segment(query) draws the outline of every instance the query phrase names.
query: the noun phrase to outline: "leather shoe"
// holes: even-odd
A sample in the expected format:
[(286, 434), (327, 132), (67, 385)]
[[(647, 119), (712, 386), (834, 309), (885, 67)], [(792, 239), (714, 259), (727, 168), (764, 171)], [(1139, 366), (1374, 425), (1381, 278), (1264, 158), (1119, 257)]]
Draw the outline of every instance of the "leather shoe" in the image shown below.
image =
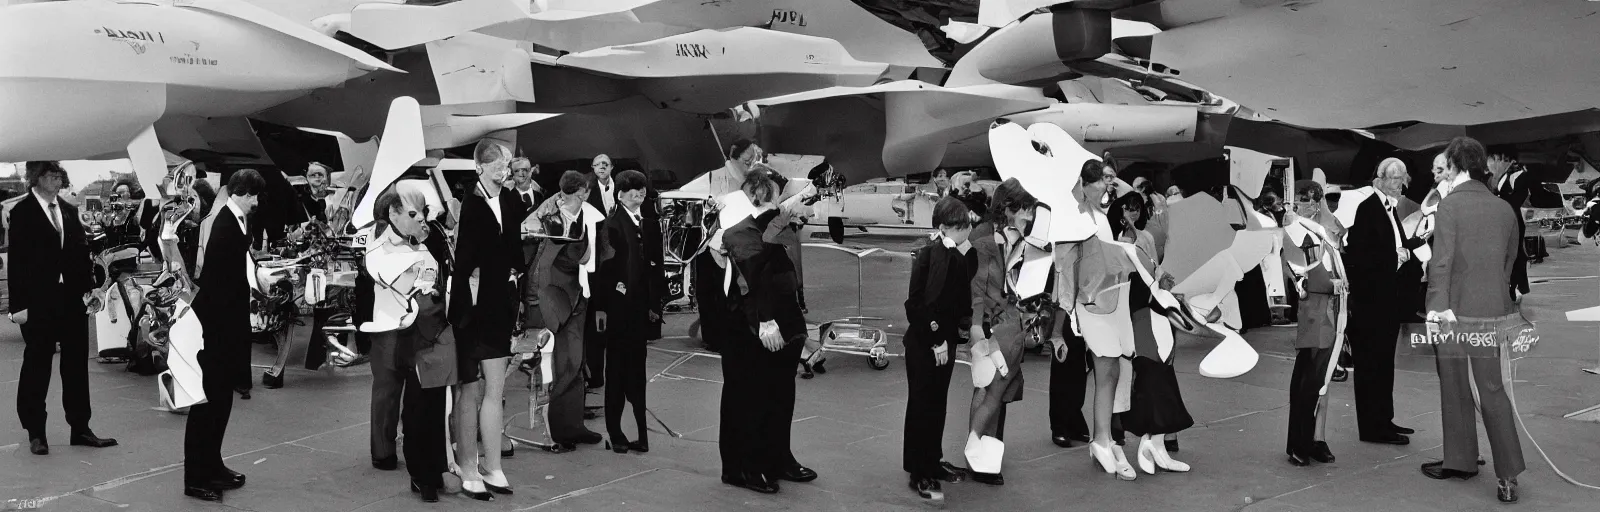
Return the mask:
[(941, 461), (939, 470), (934, 477), (937, 480), (941, 480), (948, 483), (958, 483), (966, 480), (969, 471), (965, 468), (958, 467), (948, 462)]
[(515, 452), (515, 445), (511, 444), (507, 444), (504, 448), (501, 449), (501, 455), (502, 459), (514, 458)]
[(942, 491), (940, 483), (937, 479), (926, 477), (913, 477), (909, 484), (910, 488), (916, 492), (922, 499), (930, 499), (934, 498), (934, 493)]
[(1336, 461), (1336, 457), (1332, 453), (1327, 443), (1323, 441), (1317, 441), (1315, 444), (1315, 450), (1308, 456), (1312, 459), (1320, 463), (1332, 463)]
[(646, 440), (640, 439), (642, 440), (636, 440), (631, 442), (627, 445), (630, 450), (642, 453), (646, 453), (649, 452), (649, 446)]
[(1518, 483), (1515, 479), (1507, 480), (1501, 479), (1498, 483), (1497, 497), (1500, 502), (1505, 503), (1514, 503), (1518, 501), (1517, 487)]
[(262, 383), (265, 388), (272, 389), (281, 389), (284, 385), (284, 379), (283, 375), (273, 375), (269, 372), (263, 372), (262, 379)]
[(1066, 436), (1056, 435), (1051, 438), (1053, 444), (1059, 447), (1064, 448), (1071, 448), (1071, 440)]
[(585, 444), (600, 444), (604, 439), (602, 435), (591, 431), (579, 436), (575, 441), (576, 443)]
[(721, 478), (725, 484), (741, 487), (763, 494), (773, 494), (779, 492), (779, 488), (778, 483), (769, 479), (762, 473), (747, 472), (736, 476), (724, 474)]
[(246, 482), (247, 478), (244, 474), (237, 472), (225, 467), (222, 467), (219, 472), (222, 475), (216, 478), (218, 480), (231, 482), (235, 482), (242, 486)]
[(1415, 430), (1410, 428), (1399, 426), (1395, 424), (1391, 423), (1390, 426), (1392, 431), (1398, 434), (1407, 435), (1415, 434)]
[(198, 499), (202, 501), (211, 501), (209, 502), (221, 501), (223, 492), (201, 486), (186, 485), (184, 491), (186, 496)]
[(30, 452), (36, 455), (49, 455), (49, 450), (48, 441), (42, 437), (32, 437), (30, 440)]
[(994, 486), (1004, 486), (1004, 479), (1002, 474), (998, 473), (991, 474), (973, 471), (969, 474), (972, 481)]
[(607, 441), (607, 447), (617, 454), (624, 454), (628, 453), (630, 446), (628, 442), (615, 442)]
[[(1167, 439), (1163, 441), (1165, 450), (1169, 452), (1175, 453), (1180, 451), (1179, 447), (1179, 443), (1177, 439)], [(1084, 441), (1087, 442), (1087, 437)]]
[(236, 388), (235, 390), (240, 396), (241, 400), (251, 400), (251, 390), (248, 388)]
[(572, 443), (553, 443), (547, 450), (549, 453), (558, 454), (568, 453), (576, 450), (576, 446)]
[(410, 482), (410, 488), (412, 492), (420, 493), (422, 502), (431, 503), (435, 503), (439, 501), (438, 487), (421, 485), (414, 481)]
[(101, 448), (117, 446), (118, 442), (114, 439), (97, 437), (92, 431), (85, 430), (74, 434), (69, 438), (70, 445), (77, 446), (85, 446), (97, 448)]
[(383, 459), (377, 459), (372, 461), (372, 467), (377, 468), (381, 471), (393, 471), (400, 468), (400, 457), (390, 457)]
[(1465, 480), (1472, 478), (1478, 475), (1477, 471), (1469, 472), (1445, 468), (1442, 461), (1437, 461), (1433, 462), (1425, 463), (1421, 466), (1421, 471), (1428, 477), (1439, 480), (1454, 478)]
[(1294, 453), (1290, 453), (1287, 460), (1292, 465), (1298, 467), (1305, 467), (1310, 465), (1310, 460), (1306, 456)]
[(1387, 434), (1389, 435), (1368, 437), (1360, 437), (1362, 442), (1381, 444), (1402, 445), (1409, 445), (1409, 438), (1405, 435), (1394, 433)]
[(779, 479), (801, 483), (814, 481), (819, 477), (815, 471), (798, 464), (794, 464), (777, 475)]

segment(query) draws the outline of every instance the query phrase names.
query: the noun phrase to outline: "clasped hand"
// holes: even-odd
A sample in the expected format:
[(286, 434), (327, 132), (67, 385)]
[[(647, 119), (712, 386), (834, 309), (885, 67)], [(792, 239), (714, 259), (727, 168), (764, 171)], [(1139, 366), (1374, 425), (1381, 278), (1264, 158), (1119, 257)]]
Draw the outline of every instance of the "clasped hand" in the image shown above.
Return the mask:
[(773, 352), (777, 352), (783, 348), (785, 344), (777, 324), (775, 321), (765, 321), (760, 324), (758, 334), (762, 342), (764, 347)]

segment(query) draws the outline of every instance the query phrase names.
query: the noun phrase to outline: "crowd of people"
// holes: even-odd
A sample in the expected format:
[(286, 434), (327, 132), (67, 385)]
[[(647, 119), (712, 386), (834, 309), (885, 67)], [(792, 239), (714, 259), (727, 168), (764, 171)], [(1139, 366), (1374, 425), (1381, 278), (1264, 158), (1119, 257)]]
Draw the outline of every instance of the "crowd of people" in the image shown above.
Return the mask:
[[(476, 179), (460, 201), (459, 219), (447, 219), (427, 179), (402, 179), (377, 192), (356, 313), (372, 369), (370, 462), (380, 470), (395, 470), (404, 455), (411, 489), (427, 502), (437, 501), (447, 472), (460, 477), (462, 495), (485, 502), (514, 492), (501, 460), (514, 454), (502, 433), (505, 384), (523, 340), (554, 344), (548, 424), (555, 454), (606, 441), (615, 453), (647, 452), (645, 342), (660, 338), (664, 289), (661, 212), (643, 172), (616, 169), (605, 154), (593, 158), (590, 174), (567, 170), (548, 193), (535, 180), (539, 167), (488, 140), (474, 150)], [(1096, 466), (1119, 480), (1192, 469), (1174, 457), (1178, 433), (1194, 424), (1184, 405), (1170, 349), (1172, 309), (1153, 297), (1176, 284), (1165, 269), (1168, 203), (1214, 189), (1156, 195), (1147, 179), (1125, 185), (1110, 164), (1095, 160), (1078, 169), (1080, 212), (1095, 223), (1094, 238), (1056, 247), (1054, 288), (1026, 296), (1015, 268), (1035, 250), (1051, 250), (1031, 234), (1040, 200), (1015, 179), (986, 192), (968, 172), (943, 178), (932, 216), (936, 234), (915, 253), (905, 306), (910, 325), (904, 339), (908, 384), (903, 463), (912, 490), (925, 498), (963, 480), (1002, 486), (1007, 407), (1023, 399), (1024, 352), (1036, 338), (1050, 354), (1050, 436), (1062, 448), (1085, 443)], [(1329, 382), (1345, 339), (1351, 346), (1360, 441), (1406, 445), (1410, 429), (1394, 423), (1393, 370), (1399, 323), (1413, 313), (1446, 331), (1468, 319), (1513, 315), (1526, 285), (1517, 214), (1490, 192), (1484, 147), (1459, 137), (1434, 159), (1431, 198), (1421, 206), (1431, 230), (1401, 227), (1408, 171), (1397, 159), (1383, 162), (1351, 225), (1343, 225), (1326, 203), (1323, 185), (1306, 179), (1293, 184), (1293, 206), (1275, 220), (1284, 230), (1283, 258), (1299, 308), (1285, 455), (1294, 467), (1335, 461), (1326, 433)], [(742, 140), (730, 146), (728, 164), (708, 175), (711, 201), (747, 200), (753, 213), (716, 227), (693, 262), (704, 341), (721, 353), (723, 376), (719, 441), (723, 483), (762, 493), (780, 492), (779, 481), (808, 482), (818, 478), (790, 449), (798, 364), (807, 338), (798, 233), (812, 212), (805, 202), (785, 201), (785, 178), (764, 165), (760, 146)], [(63, 398), (73, 445), (115, 446), (89, 429), (86, 312), (94, 297), (88, 250), (75, 207), (56, 198), (66, 174), (56, 162), (28, 162), (27, 179), (32, 195), (14, 210), (10, 230), (10, 312), (27, 342), (16, 402), (33, 454), (48, 454), (44, 406), (54, 348), (60, 343)], [(269, 185), (255, 169), (232, 171), (205, 223), (194, 310), (205, 330), (199, 358), (207, 400), (190, 409), (184, 445), (184, 494), (210, 502), (247, 482), (220, 457), (234, 396), (249, 377), (250, 291), (255, 285), (253, 214)], [(1445, 459), (1421, 467), (1431, 478), (1470, 478), (1479, 472), (1472, 399), (1477, 396), (1489, 434), (1501, 501), (1517, 501), (1516, 476), (1525, 468), (1499, 364), (1505, 353), (1454, 357), (1440, 350), (1438, 360), (1445, 439)], [(964, 468), (942, 457), (947, 398), (959, 347), (967, 344), (973, 383)], [(314, 163), (306, 169), (312, 192), (300, 202), (313, 222), (330, 217), (328, 167)], [(605, 435), (584, 426), (586, 391), (604, 387)], [(282, 387), (282, 358), (262, 379), (267, 387)], [(1080, 411), (1091, 376), (1093, 407), (1087, 420)], [(1138, 437), (1133, 463), (1123, 451), (1127, 432)], [(635, 421), (631, 438), (621, 420), (630, 406)], [(399, 432), (405, 432), (404, 454), (395, 453)]]

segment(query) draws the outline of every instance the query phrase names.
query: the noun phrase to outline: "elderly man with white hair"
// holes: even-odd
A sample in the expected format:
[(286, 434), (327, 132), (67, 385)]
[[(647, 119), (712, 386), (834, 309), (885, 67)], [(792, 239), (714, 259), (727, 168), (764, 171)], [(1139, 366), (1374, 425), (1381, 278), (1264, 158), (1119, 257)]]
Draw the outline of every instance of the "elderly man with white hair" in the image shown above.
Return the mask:
[[(1379, 165), (1373, 183), (1373, 193), (1357, 204), (1352, 224), (1347, 227), (1345, 262), (1348, 270), (1351, 307), (1348, 331), (1356, 373), (1354, 379), (1360, 441), (1400, 445), (1408, 444), (1411, 429), (1394, 424), (1394, 361), (1400, 323), (1403, 318), (1402, 269), (1417, 257), (1414, 251), (1422, 245), (1420, 240), (1405, 235), (1401, 214), (1397, 209), (1401, 206), (1401, 192), (1410, 178), (1403, 163), (1396, 159), (1388, 159)], [(1414, 276), (1411, 281), (1412, 286), (1418, 281)]]

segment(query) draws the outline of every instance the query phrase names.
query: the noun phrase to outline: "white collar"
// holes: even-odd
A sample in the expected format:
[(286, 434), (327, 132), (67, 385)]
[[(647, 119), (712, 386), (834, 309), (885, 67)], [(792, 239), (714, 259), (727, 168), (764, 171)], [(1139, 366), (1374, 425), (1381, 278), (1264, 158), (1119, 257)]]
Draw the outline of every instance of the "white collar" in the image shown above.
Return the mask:
[(1374, 195), (1378, 197), (1386, 209), (1394, 206), (1394, 199), (1389, 196), (1381, 190), (1375, 187), (1373, 189)]
[(50, 205), (55, 204), (59, 198), (59, 194), (55, 197), (48, 197), (30, 188), (30, 191), (43, 207), (47, 209)]
[(636, 225), (638, 225), (640, 221), (641, 215), (639, 209), (629, 209), (624, 205), (620, 205), (630, 218), (634, 220)]
[(935, 237), (940, 239), (944, 248), (955, 249), (964, 256), (971, 247), (970, 240), (958, 244), (954, 243), (952, 239), (936, 232)]
[(1441, 199), (1448, 196), (1455, 188), (1471, 179), (1469, 173), (1462, 172), (1457, 174), (1451, 182), (1443, 183), (1436, 187), (1440, 194)]
[[(231, 210), (236, 217), (242, 220), (247, 219), (247, 216), (241, 207), (236, 203), (230, 194), (227, 204), (228, 209)], [(242, 222), (240, 227), (243, 227)]]
[(611, 190), (614, 185), (614, 179), (609, 181), (601, 181), (597, 179), (596, 181), (601, 189), (607, 191)]

